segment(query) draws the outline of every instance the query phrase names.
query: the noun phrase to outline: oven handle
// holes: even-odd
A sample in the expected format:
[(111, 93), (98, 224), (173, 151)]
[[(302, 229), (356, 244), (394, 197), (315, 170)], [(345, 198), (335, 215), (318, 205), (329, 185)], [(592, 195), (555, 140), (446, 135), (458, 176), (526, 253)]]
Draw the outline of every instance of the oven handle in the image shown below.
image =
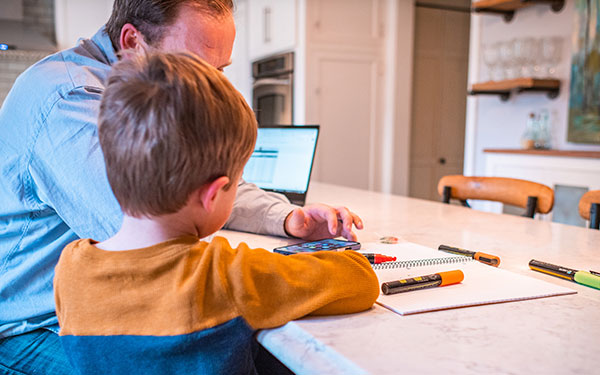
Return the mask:
[(286, 86), (290, 86), (291, 81), (290, 79), (286, 79), (266, 78), (263, 78), (256, 80), (253, 85), (253, 88), (256, 88), (268, 85)]

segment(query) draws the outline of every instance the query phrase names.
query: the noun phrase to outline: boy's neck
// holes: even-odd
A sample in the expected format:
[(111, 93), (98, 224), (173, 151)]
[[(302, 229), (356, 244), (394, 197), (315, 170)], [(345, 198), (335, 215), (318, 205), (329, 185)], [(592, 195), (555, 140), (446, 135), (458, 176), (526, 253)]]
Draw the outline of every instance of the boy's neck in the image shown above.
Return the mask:
[(179, 237), (187, 235), (198, 235), (198, 230), (191, 221), (176, 213), (174, 214), (148, 218), (146, 217), (138, 218), (129, 216), (124, 214), (122, 226), (120, 230), (112, 237), (96, 245), (99, 249), (117, 251), (137, 249), (151, 246)]

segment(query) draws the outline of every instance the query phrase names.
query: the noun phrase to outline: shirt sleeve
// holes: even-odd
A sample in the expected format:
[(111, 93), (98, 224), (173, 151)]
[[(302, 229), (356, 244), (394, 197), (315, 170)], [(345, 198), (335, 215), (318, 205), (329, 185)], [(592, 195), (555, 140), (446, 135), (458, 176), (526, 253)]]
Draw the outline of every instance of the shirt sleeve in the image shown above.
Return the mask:
[(250, 250), (243, 242), (231, 253), (230, 258), (221, 264), (227, 264), (226, 276), (232, 299), (242, 315), (251, 327), (258, 329), (276, 327), (309, 314), (318, 315), (329, 315), (353, 313), (369, 309), (379, 295), (379, 286), (377, 278), (368, 260), (363, 256), (353, 251), (333, 252), (324, 251), (311, 254), (298, 254), (286, 256), (261, 249)]
[(122, 214), (117, 201), (113, 194), (107, 179), (102, 151), (99, 145), (97, 123), (98, 110), (100, 101), (100, 92), (89, 92), (83, 88), (76, 88), (65, 95), (55, 103), (47, 117), (42, 120), (27, 171), (32, 179), (31, 190), (42, 203), (53, 209), (70, 228), (81, 238), (91, 238), (101, 241), (113, 235), (121, 226)]
[(229, 229), (254, 233), (282, 236), (287, 236), (284, 229), (284, 221), (288, 214), (297, 207), (291, 204), (284, 195), (265, 191), (252, 184), (241, 181), (231, 215), (225, 226)]

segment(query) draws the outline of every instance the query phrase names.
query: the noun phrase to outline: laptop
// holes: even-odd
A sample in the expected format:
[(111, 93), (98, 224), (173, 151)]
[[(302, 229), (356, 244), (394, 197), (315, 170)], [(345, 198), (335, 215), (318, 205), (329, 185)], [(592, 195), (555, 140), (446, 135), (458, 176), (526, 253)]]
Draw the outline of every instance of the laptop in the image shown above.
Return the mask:
[(306, 200), (306, 196), (309, 185), (319, 131), (319, 125), (292, 126), (286, 125), (278, 125), (264, 126), (259, 126), (255, 149), (244, 169), (242, 178), (247, 182), (253, 183), (264, 190), (283, 194), (294, 204), (303, 206)]

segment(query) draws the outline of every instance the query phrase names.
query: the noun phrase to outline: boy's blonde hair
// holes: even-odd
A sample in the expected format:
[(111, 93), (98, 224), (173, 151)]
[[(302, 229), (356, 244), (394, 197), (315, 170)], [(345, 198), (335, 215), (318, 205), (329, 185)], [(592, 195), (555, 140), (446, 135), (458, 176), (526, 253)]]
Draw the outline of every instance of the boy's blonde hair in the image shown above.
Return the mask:
[(257, 125), (254, 115), (239, 92), (235, 90), (223, 74), (193, 54), (187, 53), (162, 53), (153, 52), (143, 55), (129, 55), (116, 64), (110, 73), (100, 106), (99, 125), (99, 139), (104, 155), (108, 179), (114, 193), (124, 212), (132, 217), (155, 216), (176, 212), (186, 204), (190, 194), (204, 184), (222, 176), (228, 176), (231, 180), (227, 190), (239, 175), (253, 150), (256, 139)]

